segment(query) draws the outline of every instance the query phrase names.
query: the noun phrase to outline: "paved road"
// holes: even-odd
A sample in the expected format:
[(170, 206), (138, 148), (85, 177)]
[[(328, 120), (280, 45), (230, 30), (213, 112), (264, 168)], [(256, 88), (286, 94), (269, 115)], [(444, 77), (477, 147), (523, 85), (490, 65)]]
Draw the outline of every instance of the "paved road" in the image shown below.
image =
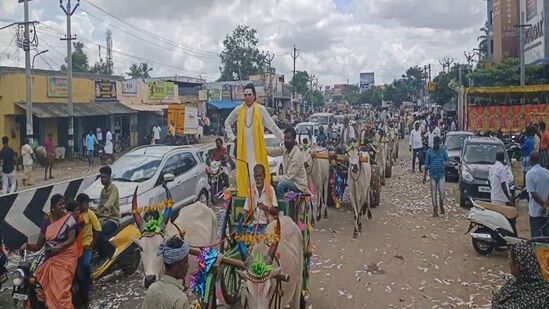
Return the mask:
[[(500, 284), (507, 269), (507, 252), (497, 252), (488, 257), (479, 257), (473, 250), (469, 236), (463, 234), (468, 227), (464, 216), (466, 211), (459, 207), (457, 199), (457, 184), (451, 182), (446, 186), (447, 213), (439, 218), (431, 217), (430, 195), (428, 185), (422, 185), (420, 173), (412, 174), (409, 165), (409, 153), (405, 150), (393, 171), (393, 176), (382, 189), (382, 202), (380, 207), (373, 210), (373, 220), (363, 219), (363, 232), (356, 240), (352, 240), (352, 214), (345, 202), (341, 210), (329, 209), (329, 219), (316, 223), (313, 236), (315, 249), (311, 274), (311, 296), (309, 308), (444, 308), (467, 307), (480, 308), (489, 307), (492, 292)], [(118, 274), (100, 280), (96, 286), (93, 308), (138, 308), (144, 295), (139, 279), (142, 275), (137, 273), (128, 278)], [(518, 230), (523, 236), (528, 234), (527, 226), (526, 205), (521, 203)], [(0, 301), (0, 306), (5, 306), (6, 301)], [(0, 298), (5, 298), (5, 292)]]

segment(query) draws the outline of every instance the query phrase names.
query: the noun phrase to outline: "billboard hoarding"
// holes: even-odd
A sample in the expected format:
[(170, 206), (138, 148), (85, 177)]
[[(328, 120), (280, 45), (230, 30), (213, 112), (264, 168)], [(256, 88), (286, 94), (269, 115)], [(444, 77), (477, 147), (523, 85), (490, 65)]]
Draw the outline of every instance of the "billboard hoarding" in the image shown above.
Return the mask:
[(68, 82), (67, 77), (54, 77), (48, 76), (47, 80), (48, 82), (48, 97), (61, 98), (67, 98), (68, 94)]
[(162, 100), (175, 99), (175, 85), (173, 82), (161, 81), (149, 81), (148, 84), (149, 92), (148, 97), (149, 99)]
[(115, 100), (117, 97), (116, 86), (116, 82), (114, 81), (102, 80), (96, 80), (95, 83), (95, 96), (96, 100)]
[(137, 80), (132, 80), (134, 79), (130, 80), (122, 81), (122, 92), (123, 94), (132, 95), (137, 95)]
[(531, 27), (525, 29), (524, 48), (524, 56), (526, 64), (530, 64), (539, 59), (545, 58), (545, 54), (544, 17), (544, 1), (534, 0), (521, 0), (521, 8), (525, 11), (527, 20)]

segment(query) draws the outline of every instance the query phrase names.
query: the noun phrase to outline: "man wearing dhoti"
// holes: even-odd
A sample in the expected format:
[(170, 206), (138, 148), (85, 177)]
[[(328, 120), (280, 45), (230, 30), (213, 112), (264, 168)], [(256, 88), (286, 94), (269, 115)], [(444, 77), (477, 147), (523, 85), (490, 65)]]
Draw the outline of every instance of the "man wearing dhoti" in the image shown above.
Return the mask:
[[(252, 168), (258, 164), (268, 167), (269, 163), (267, 157), (266, 147), (264, 135), (264, 130), (269, 129), (281, 143), (285, 137), (282, 132), (277, 126), (264, 106), (256, 102), (256, 91), (254, 85), (250, 83), (246, 85), (243, 91), (244, 97), (244, 103), (234, 109), (225, 121), (225, 129), (230, 140), (236, 140), (236, 149), (237, 153), (236, 172), (237, 196), (242, 197), (249, 196), (250, 184), (254, 182), (253, 175), (253, 171), (248, 171), (246, 167)], [(266, 172), (265, 183), (271, 184), (271, 174)], [(237, 135), (235, 136), (231, 126), (236, 122)]]

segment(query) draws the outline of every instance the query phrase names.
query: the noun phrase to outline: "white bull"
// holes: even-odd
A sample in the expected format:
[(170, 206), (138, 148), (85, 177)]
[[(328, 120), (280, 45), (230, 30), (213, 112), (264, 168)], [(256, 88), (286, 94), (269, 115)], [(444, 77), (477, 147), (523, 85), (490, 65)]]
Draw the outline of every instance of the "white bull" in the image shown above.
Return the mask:
[[(163, 261), (161, 257), (156, 254), (160, 245), (172, 237), (178, 235), (182, 232), (185, 239), (191, 246), (207, 246), (215, 243), (217, 238), (217, 218), (213, 210), (206, 205), (200, 202), (195, 203), (182, 207), (173, 223), (168, 223), (170, 215), (168, 211), (164, 210), (164, 222), (162, 222), (162, 231), (149, 233), (143, 232), (145, 223), (143, 221), (139, 212), (133, 214), (134, 219), (142, 234), (141, 238), (134, 242), (141, 248), (141, 260), (143, 264), (144, 278), (144, 284), (146, 288), (157, 280), (161, 278), (165, 271)], [(131, 209), (138, 209), (135, 194)], [(188, 273), (192, 274), (192, 267)], [(185, 282), (189, 282), (188, 277)]]
[[(350, 193), (352, 207), (353, 207), (355, 222), (353, 237), (355, 238), (360, 231), (361, 233), (362, 227), (361, 218), (362, 214), (367, 212), (369, 220), (372, 217), (370, 209), (371, 204), (370, 197), (370, 188), (372, 172), (368, 153), (360, 153), (357, 149), (353, 149), (348, 152), (349, 162), (348, 178), (347, 182)], [(368, 162), (360, 162), (360, 156), (368, 158)], [(367, 207), (367, 210), (363, 207)]]
[[(247, 308), (262, 309), (266, 309), (270, 308), (270, 302), (276, 289), (277, 280), (273, 277), (280, 273), (289, 275), (289, 282), (281, 282), (281, 297), (280, 308), (284, 308), (289, 305), (289, 308), (295, 309), (300, 308), (300, 304), (302, 299), (303, 261), (303, 241), (301, 232), (296, 224), (290, 217), (284, 216), (279, 216), (280, 228), (280, 240), (278, 244), (274, 244), (270, 247), (261, 242), (254, 245), (252, 251), (246, 260), (247, 271), (238, 271), (239, 275), (245, 279), (246, 289), (243, 290), (243, 304), (247, 304)], [(262, 257), (266, 264), (274, 268), (269, 274), (259, 277), (251, 271), (252, 264), (258, 255)], [(277, 220), (273, 220), (267, 227), (265, 233), (270, 234), (275, 233), (277, 226)], [(278, 266), (272, 262), (275, 255), (278, 256)]]
[[(387, 143), (381, 142), (378, 147), (378, 151), (376, 154), (376, 161), (380, 169), (380, 173), (381, 183), (383, 185), (385, 185), (385, 180), (386, 176), (385, 172), (387, 164), (387, 152), (388, 152), (387, 148)], [(375, 140), (380, 140), (377, 135)]]
[(329, 179), (330, 169), (329, 160), (323, 159), (318, 159), (314, 158), (315, 151), (310, 149), (303, 152), (305, 158), (306, 170), (308, 177), (309, 182), (312, 182), (315, 188), (317, 197), (317, 213), (316, 220), (320, 221), (322, 213), (325, 220), (327, 218), (327, 205), (329, 190)]

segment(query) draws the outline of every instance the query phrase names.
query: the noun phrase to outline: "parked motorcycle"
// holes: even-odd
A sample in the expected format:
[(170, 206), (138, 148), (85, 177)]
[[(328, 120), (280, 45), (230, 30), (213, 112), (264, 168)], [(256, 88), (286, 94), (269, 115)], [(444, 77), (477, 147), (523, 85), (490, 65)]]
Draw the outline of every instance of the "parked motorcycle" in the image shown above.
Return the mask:
[(228, 186), (229, 172), (226, 166), (222, 166), (222, 162), (212, 160), (209, 165), (206, 169), (208, 176), (208, 182), (210, 186), (210, 195), (212, 203), (215, 203), (215, 197)]
[[(495, 249), (503, 249), (525, 240), (518, 235), (516, 227), (516, 222), (519, 215), (517, 208), (512, 206), (505, 206), (495, 205), (487, 202), (475, 201), (471, 200), (472, 207), (466, 218), (470, 221), (468, 230), (465, 234), (470, 233), (475, 251), (481, 255), (488, 255)], [(517, 197), (517, 199), (528, 199), (528, 194), (525, 188)], [(549, 235), (547, 230), (548, 226), (544, 226), (541, 231), (544, 239)]]

